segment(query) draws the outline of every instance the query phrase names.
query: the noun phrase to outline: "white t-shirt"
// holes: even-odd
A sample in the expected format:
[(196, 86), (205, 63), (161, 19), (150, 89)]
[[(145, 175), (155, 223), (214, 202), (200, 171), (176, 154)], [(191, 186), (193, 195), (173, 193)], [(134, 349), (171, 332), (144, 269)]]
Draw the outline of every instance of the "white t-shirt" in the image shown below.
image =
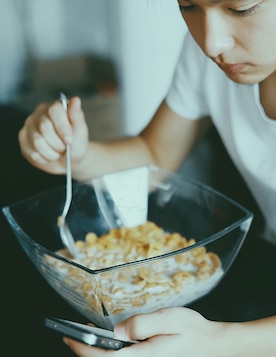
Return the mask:
[(230, 80), (219, 67), (204, 55), (189, 33), (185, 39), (183, 49), (180, 56), (173, 81), (166, 100), (171, 109), (181, 116), (193, 120), (199, 119), (206, 115), (210, 116), (231, 158), (243, 177), (256, 200), (266, 220), (268, 239), (276, 241), (276, 121), (269, 118), (265, 113), (260, 100), (258, 84), (248, 85), (238, 84)]

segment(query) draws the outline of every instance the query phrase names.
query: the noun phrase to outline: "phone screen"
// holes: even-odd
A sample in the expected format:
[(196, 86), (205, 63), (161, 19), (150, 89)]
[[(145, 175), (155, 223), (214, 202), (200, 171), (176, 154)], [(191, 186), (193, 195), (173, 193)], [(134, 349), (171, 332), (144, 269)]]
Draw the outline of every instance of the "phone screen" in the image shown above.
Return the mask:
[(54, 330), (66, 336), (87, 344), (106, 349), (111, 349), (116, 350), (134, 343), (137, 343), (137, 341), (121, 341), (114, 338), (114, 333), (111, 331), (103, 329), (96, 327), (89, 326), (84, 324), (72, 321), (62, 319), (58, 318), (45, 318), (44, 322), (45, 326)]

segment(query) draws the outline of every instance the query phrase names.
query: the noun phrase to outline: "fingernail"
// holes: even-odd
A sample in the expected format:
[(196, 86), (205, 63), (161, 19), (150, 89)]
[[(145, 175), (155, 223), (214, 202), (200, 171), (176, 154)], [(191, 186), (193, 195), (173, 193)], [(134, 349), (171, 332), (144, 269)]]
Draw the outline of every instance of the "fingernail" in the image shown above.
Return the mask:
[(71, 144), (72, 143), (72, 139), (71, 136), (67, 135), (68, 136), (64, 136), (64, 140), (65, 144)]
[(63, 342), (68, 346), (69, 346), (69, 342), (67, 338), (65, 337), (63, 337)]
[(128, 341), (129, 339), (129, 338), (126, 333), (123, 327), (119, 326), (115, 326), (114, 330), (114, 334), (115, 338), (119, 339), (123, 341)]

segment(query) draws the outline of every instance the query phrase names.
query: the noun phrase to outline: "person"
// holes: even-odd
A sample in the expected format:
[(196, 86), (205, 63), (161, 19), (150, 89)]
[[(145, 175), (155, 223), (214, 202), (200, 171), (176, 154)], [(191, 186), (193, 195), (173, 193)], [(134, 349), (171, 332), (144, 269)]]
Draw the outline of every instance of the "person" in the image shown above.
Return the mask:
[[(40, 104), (27, 119), (18, 136), (23, 156), (35, 167), (52, 174), (65, 174), (65, 145), (71, 144), (73, 176), (75, 180), (84, 181), (111, 171), (142, 165), (151, 164), (170, 170), (176, 170), (188, 156), (191, 150), (211, 124), (215, 126), (232, 160), (250, 189), (265, 219), (267, 239), (275, 242), (276, 224), (274, 217), (276, 209), (276, 99), (276, 38), (273, 34), (276, 28), (276, 2), (272, 0), (178, 0), (180, 10), (188, 29), (170, 89), (150, 122), (139, 135), (120, 139), (105, 143), (89, 141), (87, 128), (79, 97), (70, 98), (67, 116), (59, 102)], [(93, 347), (65, 338), (64, 342), (79, 356), (120, 356), (124, 357), (149, 356), (205, 356), (220, 357), (243, 356), (276, 356), (276, 315), (245, 321), (219, 321), (208, 319), (191, 307), (173, 307), (147, 314), (136, 315), (116, 325), (114, 331), (117, 338), (141, 340), (141, 342), (114, 352)], [(270, 285), (275, 285), (275, 275)]]

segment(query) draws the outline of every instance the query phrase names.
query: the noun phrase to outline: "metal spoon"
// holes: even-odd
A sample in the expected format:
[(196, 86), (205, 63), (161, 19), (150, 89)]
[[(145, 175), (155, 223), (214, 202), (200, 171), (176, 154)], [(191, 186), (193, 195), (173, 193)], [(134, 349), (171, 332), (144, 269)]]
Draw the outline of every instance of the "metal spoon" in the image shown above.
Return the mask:
[[(68, 250), (73, 257), (77, 257), (78, 253), (76, 248), (74, 239), (70, 230), (66, 222), (66, 218), (71, 205), (72, 197), (72, 183), (71, 162), (71, 158), (70, 145), (67, 144), (66, 147), (66, 197), (64, 206), (62, 214), (59, 218), (58, 223), (61, 239), (64, 245)], [(67, 113), (67, 106), (68, 100), (64, 93), (60, 93), (60, 99), (63, 106)]]

